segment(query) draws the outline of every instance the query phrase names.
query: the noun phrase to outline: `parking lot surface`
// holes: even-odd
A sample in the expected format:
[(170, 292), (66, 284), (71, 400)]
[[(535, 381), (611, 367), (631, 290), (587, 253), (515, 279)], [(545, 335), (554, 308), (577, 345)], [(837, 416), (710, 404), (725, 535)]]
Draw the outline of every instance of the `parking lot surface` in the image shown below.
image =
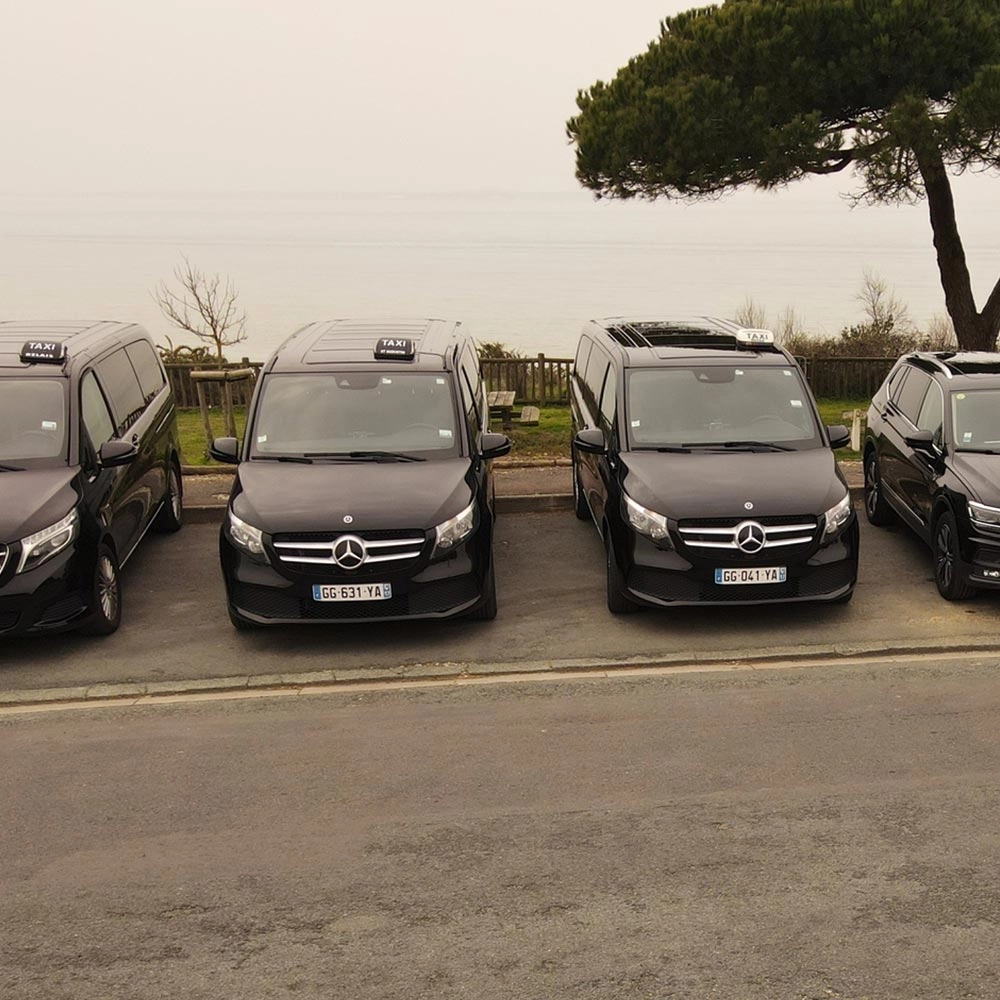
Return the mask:
[(564, 511), (508, 515), (499, 519), (496, 543), (499, 613), (495, 622), (450, 621), (337, 626), (298, 626), (238, 634), (228, 622), (217, 552), (217, 524), (188, 524), (178, 536), (150, 536), (124, 570), (124, 621), (118, 633), (104, 639), (70, 634), (5, 640), (0, 648), (0, 702), (13, 691), (79, 688), (82, 697), (92, 685), (188, 682), (193, 689), (204, 678), (254, 678), (326, 672), (331, 680), (395, 677), (438, 676), (517, 669), (566, 669), (650, 662), (724, 662), (770, 655), (794, 658), (813, 654), (950, 649), (999, 649), (1000, 595), (983, 595), (969, 602), (949, 603), (939, 597), (932, 581), (929, 555), (908, 532), (877, 530), (863, 523), (861, 571), (854, 601), (846, 606), (797, 604), (761, 607), (683, 608), (646, 611), (623, 617), (612, 616), (605, 608), (603, 551), (595, 528)]

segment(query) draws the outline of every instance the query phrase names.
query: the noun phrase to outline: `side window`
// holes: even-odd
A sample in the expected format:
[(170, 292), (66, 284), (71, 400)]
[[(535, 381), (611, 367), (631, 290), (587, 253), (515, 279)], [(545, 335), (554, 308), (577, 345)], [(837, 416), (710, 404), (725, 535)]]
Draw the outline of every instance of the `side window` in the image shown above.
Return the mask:
[(147, 340), (133, 342), (126, 347), (126, 352), (138, 379), (144, 400), (148, 401), (165, 385), (165, 378), (163, 370), (154, 350)]
[(81, 380), (81, 415), (83, 428), (95, 453), (106, 442), (114, 436), (114, 424), (102, 391), (92, 371), (88, 371)]
[(463, 411), (466, 413), (469, 430), (474, 431), (483, 428), (476, 401), (476, 397), (470, 385), (467, 373), (463, 367), (460, 371), (458, 380), (459, 384)]
[(604, 379), (610, 364), (606, 355), (600, 350), (595, 349), (591, 353), (587, 365), (585, 380), (591, 404), (596, 407), (599, 401)]
[(940, 438), (942, 429), (943, 417), (943, 396), (939, 385), (932, 382), (924, 398), (916, 423), (917, 429), (932, 432), (936, 438)]
[[(462, 393), (464, 399), (467, 391), (471, 396), (472, 409), (476, 412), (470, 412), (470, 426), (485, 430), (486, 409), (485, 396), (479, 365), (470, 348), (466, 346), (462, 353), (460, 361)], [(469, 410), (470, 406), (466, 405), (465, 409)]]
[(117, 432), (121, 434), (131, 425), (140, 414), (144, 405), (144, 396), (135, 372), (124, 349), (118, 349), (98, 363), (96, 367), (98, 377), (110, 400)]
[(605, 379), (601, 398), (600, 409), (602, 419), (612, 431), (615, 427), (616, 395), (616, 382), (614, 370), (609, 366)]
[(905, 381), (894, 398), (894, 402), (911, 423), (915, 425), (927, 388), (932, 383), (929, 377), (916, 369), (911, 368)]
[(574, 365), (575, 369), (579, 376), (583, 378), (591, 352), (593, 342), (582, 337), (578, 345)]

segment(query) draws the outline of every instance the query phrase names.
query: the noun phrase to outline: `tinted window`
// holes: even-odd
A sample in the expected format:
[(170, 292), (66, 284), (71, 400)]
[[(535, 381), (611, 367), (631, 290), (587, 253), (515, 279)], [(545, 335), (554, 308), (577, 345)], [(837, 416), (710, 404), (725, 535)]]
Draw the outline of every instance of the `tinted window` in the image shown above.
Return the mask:
[(64, 463), (67, 451), (66, 438), (66, 382), (60, 379), (20, 378), (4, 378), (0, 390), (0, 463), (10, 463), (19, 466), (23, 463), (56, 464), (50, 460), (58, 459), (60, 464)]
[(577, 352), (574, 364), (578, 374), (583, 378), (591, 352), (592, 342), (588, 339), (581, 339), (578, 345)]
[(601, 399), (600, 410), (604, 421), (612, 428), (615, 426), (616, 388), (615, 372), (609, 368), (606, 376)]
[(106, 402), (93, 372), (87, 372), (81, 381), (81, 408), (83, 427), (95, 452), (107, 441), (114, 437), (114, 425)]
[(916, 423), (917, 429), (929, 431), (939, 438), (942, 429), (943, 415), (943, 398), (941, 388), (932, 382), (930, 387), (925, 396)]
[(451, 378), (445, 374), (366, 372), (266, 375), (252, 428), (251, 455), (257, 459), (284, 455), (347, 456), (352, 453), (376, 452), (458, 454), (457, 414)]
[(158, 359), (153, 348), (148, 341), (138, 341), (127, 346), (126, 351), (140, 384), (141, 391), (145, 400), (149, 400), (161, 389), (165, 382), (164, 374)]
[(931, 383), (931, 379), (922, 372), (910, 367), (907, 377), (894, 397), (894, 401), (902, 413), (915, 425), (926, 390)]
[(484, 429), (483, 391), (479, 364), (468, 347), (463, 352), (460, 365), (464, 383), (463, 387), (463, 397), (467, 390), (471, 395), (471, 410), (468, 402), (465, 407), (469, 414), (470, 427)]
[(610, 361), (602, 351), (596, 349), (592, 352), (587, 364), (585, 379), (587, 386), (591, 392), (595, 404), (599, 398), (605, 375)]
[(115, 351), (96, 365), (96, 369), (101, 384), (108, 396), (114, 416), (117, 430), (120, 434), (134, 421), (141, 411), (144, 404), (144, 395), (134, 370), (123, 348)]

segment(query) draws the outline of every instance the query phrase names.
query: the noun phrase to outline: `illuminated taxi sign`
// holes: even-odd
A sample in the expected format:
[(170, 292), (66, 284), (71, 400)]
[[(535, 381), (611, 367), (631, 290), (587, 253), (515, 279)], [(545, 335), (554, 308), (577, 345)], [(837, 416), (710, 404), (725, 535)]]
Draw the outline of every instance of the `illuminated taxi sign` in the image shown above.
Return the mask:
[(39, 363), (62, 364), (66, 356), (66, 348), (62, 342), (52, 341), (29, 341), (23, 345), (20, 354), (20, 361), (27, 363)]
[(386, 338), (379, 339), (376, 345), (374, 354), (376, 359), (397, 360), (413, 360), (415, 353), (414, 342), (407, 338)]
[(758, 346), (773, 346), (775, 342), (774, 332), (764, 329), (744, 328), (737, 331), (736, 336), (736, 340), (739, 345), (751, 347)]

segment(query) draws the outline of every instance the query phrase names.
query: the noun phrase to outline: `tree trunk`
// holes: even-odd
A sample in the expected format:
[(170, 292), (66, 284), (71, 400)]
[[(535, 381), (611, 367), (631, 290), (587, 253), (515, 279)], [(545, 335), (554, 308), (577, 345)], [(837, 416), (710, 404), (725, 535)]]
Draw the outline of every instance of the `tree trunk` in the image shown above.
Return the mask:
[(941, 283), (944, 291), (947, 310), (953, 322), (959, 347), (968, 350), (994, 350), (1000, 329), (1000, 281), (994, 289), (982, 314), (976, 308), (964, 248), (957, 226), (954, 201), (949, 177), (939, 149), (934, 147), (915, 152), (926, 193)]

